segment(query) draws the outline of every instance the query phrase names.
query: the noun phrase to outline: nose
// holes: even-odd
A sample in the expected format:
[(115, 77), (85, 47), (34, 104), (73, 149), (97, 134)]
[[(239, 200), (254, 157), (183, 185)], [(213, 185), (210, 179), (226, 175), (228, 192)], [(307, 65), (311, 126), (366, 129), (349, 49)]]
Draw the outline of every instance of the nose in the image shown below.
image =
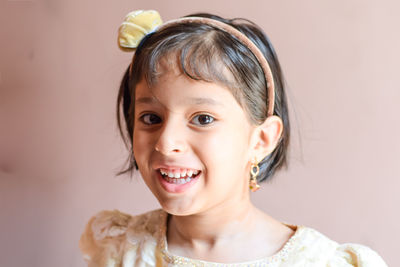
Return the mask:
[(164, 155), (168, 156), (176, 154), (181, 154), (187, 151), (187, 143), (185, 137), (185, 128), (183, 125), (176, 121), (175, 122), (171, 119), (166, 119), (162, 127), (157, 141), (155, 145), (155, 150), (159, 152)]

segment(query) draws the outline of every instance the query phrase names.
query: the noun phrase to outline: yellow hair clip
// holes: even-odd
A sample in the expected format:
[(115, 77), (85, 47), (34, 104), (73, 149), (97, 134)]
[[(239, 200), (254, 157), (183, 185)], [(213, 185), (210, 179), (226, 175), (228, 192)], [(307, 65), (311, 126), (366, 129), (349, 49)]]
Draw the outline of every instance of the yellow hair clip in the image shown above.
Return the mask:
[(141, 40), (149, 33), (155, 30), (158, 26), (162, 24), (161, 18), (158, 12), (154, 10), (137, 10), (131, 12), (127, 14), (124, 21), (119, 28), (118, 40), (119, 46), (123, 50), (128, 50), (128, 51), (136, 49)]

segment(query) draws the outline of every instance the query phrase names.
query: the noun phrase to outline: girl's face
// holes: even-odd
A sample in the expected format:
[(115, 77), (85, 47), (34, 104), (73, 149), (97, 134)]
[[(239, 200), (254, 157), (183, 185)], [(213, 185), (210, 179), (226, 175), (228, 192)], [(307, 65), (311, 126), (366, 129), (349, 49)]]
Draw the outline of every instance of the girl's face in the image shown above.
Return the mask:
[(172, 214), (179, 215), (188, 215), (201, 213), (218, 206), (223, 208), (243, 202), (249, 196), (249, 176), (251, 156), (251, 141), (254, 128), (247, 119), (245, 112), (228, 89), (217, 84), (191, 80), (185, 76), (171, 72), (163, 75), (154, 87), (150, 88), (144, 80), (136, 86), (135, 99), (135, 115), (133, 139), (133, 151), (140, 172), (146, 184), (157, 198), (163, 209)]

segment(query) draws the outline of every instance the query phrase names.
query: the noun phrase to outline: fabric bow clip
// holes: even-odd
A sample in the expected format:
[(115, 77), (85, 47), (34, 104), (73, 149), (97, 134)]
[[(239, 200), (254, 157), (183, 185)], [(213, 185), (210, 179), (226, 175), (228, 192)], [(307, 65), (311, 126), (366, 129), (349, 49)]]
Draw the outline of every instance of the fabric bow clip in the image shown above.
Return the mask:
[(129, 52), (136, 49), (143, 38), (148, 34), (154, 31), (159, 26), (163, 23), (158, 12), (154, 10), (136, 10), (128, 13), (119, 28), (118, 39), (118, 43), (121, 50)]

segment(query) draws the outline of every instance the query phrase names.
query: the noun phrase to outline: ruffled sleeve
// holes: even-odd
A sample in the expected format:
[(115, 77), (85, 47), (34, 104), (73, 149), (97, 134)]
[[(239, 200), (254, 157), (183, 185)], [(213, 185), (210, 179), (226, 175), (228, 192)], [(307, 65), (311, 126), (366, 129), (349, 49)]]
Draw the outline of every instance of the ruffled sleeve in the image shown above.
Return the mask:
[(342, 244), (338, 246), (333, 255), (333, 256), (329, 262), (328, 267), (388, 267), (381, 257), (379, 256), (377, 252), (366, 246), (358, 244), (346, 243), (347, 244)]
[(126, 241), (126, 233), (131, 216), (120, 212), (116, 210), (112, 211), (102, 211), (91, 218), (87, 224), (79, 242), (79, 246), (83, 255), (83, 257), (88, 264), (88, 267), (113, 267), (120, 266)]

